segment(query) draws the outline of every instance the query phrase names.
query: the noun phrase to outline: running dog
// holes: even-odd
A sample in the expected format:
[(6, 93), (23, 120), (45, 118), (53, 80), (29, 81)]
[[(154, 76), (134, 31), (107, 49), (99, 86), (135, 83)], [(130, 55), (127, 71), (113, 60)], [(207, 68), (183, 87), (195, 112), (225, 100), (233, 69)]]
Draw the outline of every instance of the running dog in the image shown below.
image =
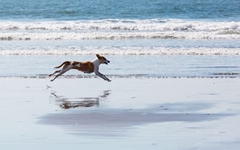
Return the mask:
[(97, 54), (96, 54), (96, 59), (92, 61), (83, 62), (71, 61), (66, 61), (64, 62), (60, 65), (54, 68), (58, 68), (62, 67), (62, 69), (60, 70), (55, 71), (54, 73), (49, 75), (49, 77), (55, 75), (53, 74), (59, 73), (50, 81), (54, 81), (55, 79), (71, 69), (76, 69), (85, 73), (93, 73), (93, 72), (98, 76), (107, 81), (110, 82), (111, 80), (106, 77), (106, 76), (99, 72), (99, 66), (102, 64), (107, 64), (111, 62), (104, 57)]

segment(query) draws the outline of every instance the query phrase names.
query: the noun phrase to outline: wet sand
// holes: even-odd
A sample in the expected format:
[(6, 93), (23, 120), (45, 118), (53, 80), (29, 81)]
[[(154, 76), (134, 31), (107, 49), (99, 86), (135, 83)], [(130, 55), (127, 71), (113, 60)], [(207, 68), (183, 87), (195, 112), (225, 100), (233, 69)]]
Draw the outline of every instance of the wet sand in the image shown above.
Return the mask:
[(182, 149), (238, 149), (240, 145), (240, 103), (239, 99), (240, 95), (239, 87), (240, 83), (240, 78), (112, 78), (112, 82), (108, 83), (98, 78), (62, 79), (60, 78), (52, 83), (47, 79), (0, 78), (0, 116), (1, 120), (0, 125), (0, 149), (7, 149), (11, 150), (18, 149), (41, 149), (45, 148), (53, 150), (69, 149), (165, 149), (169, 150)]

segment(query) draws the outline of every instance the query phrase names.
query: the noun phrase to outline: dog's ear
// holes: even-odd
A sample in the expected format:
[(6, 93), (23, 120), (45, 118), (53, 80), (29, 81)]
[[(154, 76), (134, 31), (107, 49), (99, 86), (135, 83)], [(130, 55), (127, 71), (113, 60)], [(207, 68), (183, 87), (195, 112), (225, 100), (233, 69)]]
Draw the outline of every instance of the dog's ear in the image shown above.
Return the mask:
[(100, 55), (98, 54), (96, 54), (96, 56), (99, 60), (100, 59)]

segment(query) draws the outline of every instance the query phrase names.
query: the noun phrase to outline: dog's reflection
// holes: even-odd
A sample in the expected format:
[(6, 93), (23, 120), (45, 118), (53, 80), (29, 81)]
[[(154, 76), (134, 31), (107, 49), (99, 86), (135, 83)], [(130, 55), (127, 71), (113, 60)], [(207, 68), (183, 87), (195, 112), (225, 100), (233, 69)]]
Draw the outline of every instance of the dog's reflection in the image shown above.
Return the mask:
[(88, 97), (72, 98), (66, 98), (63, 96), (58, 96), (55, 91), (51, 93), (51, 97), (53, 97), (56, 102), (57, 106), (58, 104), (60, 108), (64, 109), (68, 109), (80, 107), (88, 107), (99, 106), (99, 100), (103, 100), (107, 98), (110, 94), (110, 90), (105, 90), (102, 95), (95, 97)]

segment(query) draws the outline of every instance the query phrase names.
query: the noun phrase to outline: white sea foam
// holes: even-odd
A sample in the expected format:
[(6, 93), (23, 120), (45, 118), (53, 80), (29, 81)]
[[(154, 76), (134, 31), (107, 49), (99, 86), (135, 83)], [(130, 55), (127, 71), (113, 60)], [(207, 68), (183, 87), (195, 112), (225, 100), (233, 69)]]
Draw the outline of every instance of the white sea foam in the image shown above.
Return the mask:
[[(235, 74), (227, 73), (228, 74), (213, 75), (191, 76), (182, 76), (178, 75), (174, 76), (169, 76), (159, 75), (155, 76), (149, 75), (139, 74), (135, 74), (117, 75), (105, 75), (108, 76), (110, 78), (145, 78), (150, 79), (150, 78), (154, 79), (161, 78), (240, 78), (239, 74)], [(0, 78), (11, 78), (16, 79), (20, 78), (29, 79), (49, 79), (49, 78), (48, 74), (40, 74), (42, 75), (38, 75), (26, 76), (28, 75), (22, 76), (0, 76)], [(99, 78), (95, 75), (63, 75), (58, 78), (59, 79), (74, 79), (79, 78), (77, 79), (84, 78)]]
[(80, 21), (76, 21), (36, 22), (9, 22), (5, 21), (0, 24), (1, 35), (0, 36), (0, 40), (87, 40), (91, 39), (95, 40), (100, 39), (128, 39), (139, 38), (152, 39), (156, 38), (161, 39), (225, 39), (240, 39), (240, 22), (219, 22), (197, 21), (173, 20), (165, 20), (151, 19), (149, 20), (100, 20)]
[(47, 49), (48, 50), (38, 49), (34, 48), (34, 49), (23, 49), (4, 50), (0, 50), (0, 55), (74, 55), (94, 55), (97, 53), (105, 55), (240, 55), (240, 48), (235, 48), (231, 49), (225, 48), (176, 48), (156, 47), (85, 47), (81, 49)]

